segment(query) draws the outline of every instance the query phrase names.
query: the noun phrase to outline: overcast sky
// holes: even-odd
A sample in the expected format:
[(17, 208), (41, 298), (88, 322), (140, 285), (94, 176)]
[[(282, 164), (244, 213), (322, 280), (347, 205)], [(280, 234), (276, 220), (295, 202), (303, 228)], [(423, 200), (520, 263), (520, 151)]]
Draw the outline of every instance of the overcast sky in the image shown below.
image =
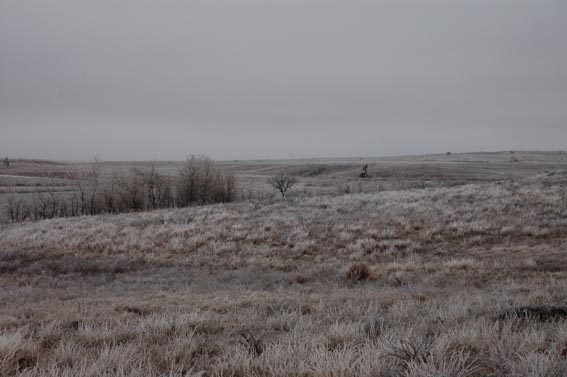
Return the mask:
[(371, 156), (488, 150), (537, 149), (567, 149), (567, 0), (325, 0), (0, 0), (0, 155), (57, 159), (87, 159), (96, 153), (104, 159), (182, 159), (190, 153), (204, 153), (218, 159), (233, 159), (334, 156)]

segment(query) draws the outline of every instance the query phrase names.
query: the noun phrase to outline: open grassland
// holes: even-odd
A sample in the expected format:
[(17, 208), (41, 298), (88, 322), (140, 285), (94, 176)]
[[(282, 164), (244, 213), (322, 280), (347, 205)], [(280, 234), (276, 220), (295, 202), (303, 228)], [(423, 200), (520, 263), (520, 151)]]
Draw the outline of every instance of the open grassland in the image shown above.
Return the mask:
[[(220, 161), (215, 164), (225, 173), (237, 178), (237, 200), (260, 200), (270, 198), (273, 194), (266, 182), (267, 177), (283, 172), (300, 178), (291, 195), (305, 196), (352, 193), (369, 193), (387, 190), (402, 190), (416, 188), (450, 187), (470, 183), (513, 181), (541, 173), (567, 169), (567, 152), (521, 152), (451, 154), (394, 157), (336, 158), (281, 160)], [(89, 162), (73, 162), (13, 159), (8, 168), (0, 164), (0, 224), (10, 219), (8, 204), (10, 199), (23, 199), (29, 203), (39, 193), (45, 197), (68, 198), (78, 194), (79, 179), (92, 172), (93, 164)], [(124, 162), (100, 161), (103, 183), (118, 177), (130, 175), (134, 172), (148, 172), (155, 168), (156, 173), (166, 177), (175, 177), (183, 168), (186, 161), (168, 161)], [(365, 164), (369, 165), (369, 179), (357, 180), (360, 170)]]
[(567, 306), (567, 179), (565, 155), (535, 154), (515, 162), (507, 155), (475, 155), (488, 162), (466, 162), (464, 156), (439, 156), (434, 161), (377, 160), (370, 168), (372, 179), (356, 181), (349, 161), (225, 163), (224, 168), (238, 173), (247, 189), (261, 183), (260, 176), (282, 169), (297, 170), (302, 184), (287, 200), (247, 198), (235, 203), (117, 215), (105, 215), (3, 225), (0, 231), (0, 376), (365, 376), (398, 377), (567, 376), (567, 317), (559, 315), (504, 315), (514, 308), (532, 305)]

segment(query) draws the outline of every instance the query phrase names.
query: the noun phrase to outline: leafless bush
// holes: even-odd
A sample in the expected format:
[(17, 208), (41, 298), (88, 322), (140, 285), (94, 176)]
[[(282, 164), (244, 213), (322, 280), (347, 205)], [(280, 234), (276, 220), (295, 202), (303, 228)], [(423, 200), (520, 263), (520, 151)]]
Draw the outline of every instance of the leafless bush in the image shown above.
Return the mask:
[(235, 194), (235, 180), (232, 175), (222, 174), (220, 170), (216, 167), (211, 159), (205, 156), (197, 156), (193, 155), (187, 159), (186, 163), (180, 170), (177, 178), (176, 191), (176, 201), (178, 206), (182, 207), (197, 204), (228, 202), (234, 200)]
[(43, 189), (38, 186), (31, 196), (30, 214), (33, 220), (50, 219), (60, 217), (65, 217), (69, 215), (69, 202), (63, 198), (62, 193), (56, 191), (53, 187), (49, 186)]
[(118, 181), (119, 193), (120, 207), (124, 212), (129, 211), (139, 211), (145, 209), (145, 200), (143, 180), (143, 173), (134, 167), (128, 174)]
[(24, 221), (29, 218), (31, 213), (31, 209), (28, 201), (18, 197), (17, 194), (10, 190), (10, 193), (8, 197), (8, 202), (7, 200), (8, 206), (7, 211), (11, 221), (14, 222), (20, 221)]
[(235, 200), (236, 186), (233, 175), (224, 174), (217, 168), (212, 160), (204, 156), (191, 156), (175, 178), (158, 173), (154, 165), (149, 171), (135, 168), (123, 174), (113, 171), (109, 174), (103, 170), (103, 165), (97, 157), (93, 158), (88, 170), (84, 171), (75, 170), (69, 177), (73, 182), (73, 192), (67, 194), (57, 191), (53, 186), (37, 187), (31, 196), (31, 200), (26, 200), (15, 194), (9, 195), (7, 213), (12, 222), (29, 219), (36, 220), (60, 217), (130, 212), (164, 208), (181, 207), (197, 204), (228, 202)]
[(117, 198), (116, 198), (118, 190), (117, 185), (117, 174), (113, 171), (108, 183), (104, 185), (103, 192), (103, 202), (107, 212), (110, 213), (114, 213), (119, 212), (119, 204)]
[(100, 159), (97, 156), (92, 158), (91, 165), (87, 171), (80, 171), (76, 170), (71, 177), (74, 181), (75, 197), (73, 200), (76, 207), (74, 205), (72, 212), (76, 215), (94, 215), (103, 211), (98, 204), (97, 199), (100, 195), (99, 190), (99, 186), (101, 182), (102, 166)]
[(150, 172), (145, 173), (143, 177), (147, 195), (148, 207), (152, 209), (165, 208), (171, 207), (174, 205), (173, 190), (170, 179), (160, 174), (156, 170), (155, 165), (152, 165)]

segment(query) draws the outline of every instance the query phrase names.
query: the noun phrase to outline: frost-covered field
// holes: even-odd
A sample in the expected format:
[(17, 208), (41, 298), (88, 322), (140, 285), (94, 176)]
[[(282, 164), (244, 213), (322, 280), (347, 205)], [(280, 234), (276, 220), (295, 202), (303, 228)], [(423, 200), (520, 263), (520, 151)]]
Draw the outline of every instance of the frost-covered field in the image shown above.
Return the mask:
[[(323, 178), (306, 175), (295, 195), (285, 200), (245, 198), (236, 203), (140, 213), (73, 218), (3, 225), (0, 231), (0, 376), (409, 376), (567, 376), (567, 317), (502, 315), (513, 308), (531, 305), (567, 306), (567, 177), (563, 155), (558, 161), (526, 162), (505, 163), (514, 171), (502, 171), (502, 180), (493, 165), (476, 163), (467, 172), (459, 170), (459, 185), (446, 185), (456, 169), (448, 163), (435, 167), (423, 161), (427, 184), (403, 186), (399, 175), (360, 186), (338, 168), (326, 176), (320, 195), (303, 189)], [(409, 179), (418, 177), (419, 165), (412, 165)], [(336, 186), (332, 173), (345, 180)], [(241, 166), (240, 175), (253, 174)], [(345, 182), (353, 187), (341, 191)], [(256, 174), (251, 181), (262, 183)]]

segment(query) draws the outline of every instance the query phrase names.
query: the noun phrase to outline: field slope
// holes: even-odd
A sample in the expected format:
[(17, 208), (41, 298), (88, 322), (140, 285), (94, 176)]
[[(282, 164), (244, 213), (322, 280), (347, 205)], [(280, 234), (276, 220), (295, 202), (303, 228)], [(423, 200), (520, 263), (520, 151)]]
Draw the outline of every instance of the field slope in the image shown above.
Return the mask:
[(5, 376), (142, 376), (492, 376), (567, 376), (567, 323), (561, 314), (537, 316), (538, 312), (507, 315), (514, 308), (537, 305), (567, 306), (567, 176), (561, 173), (539, 173), (512, 180), (474, 182), (455, 186), (396, 189), (368, 193), (298, 196), (284, 200), (249, 200), (236, 203), (120, 215), (109, 215), (3, 225), (0, 231), (0, 375)]

